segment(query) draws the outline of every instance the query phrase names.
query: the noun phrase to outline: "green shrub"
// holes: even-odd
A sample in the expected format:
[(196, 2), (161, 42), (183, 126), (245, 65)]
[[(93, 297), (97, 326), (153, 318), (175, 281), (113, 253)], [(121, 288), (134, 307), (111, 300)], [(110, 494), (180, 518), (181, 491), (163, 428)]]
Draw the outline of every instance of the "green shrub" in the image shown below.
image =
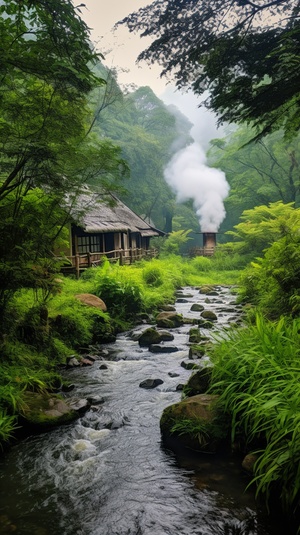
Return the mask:
[(112, 314), (116, 313), (120, 316), (131, 316), (142, 311), (142, 298), (140, 286), (134, 281), (118, 280), (112, 276), (104, 276), (99, 283), (96, 289), (96, 293), (106, 304), (109, 310)]
[(56, 336), (66, 345), (75, 349), (89, 344), (92, 340), (92, 325), (90, 319), (85, 315), (79, 311), (75, 299), (74, 300), (74, 307), (66, 307), (63, 312), (52, 319), (51, 324), (52, 330)]
[(202, 256), (196, 256), (198, 257), (194, 257), (191, 261), (191, 265), (195, 272), (207, 272), (211, 270), (212, 268), (212, 262), (210, 258)]
[(0, 448), (1, 446), (2, 448), (1, 443), (6, 442), (7, 442), (13, 437), (14, 431), (15, 431), (17, 427), (16, 418), (15, 416), (7, 415), (6, 411), (4, 410), (0, 410)]
[(163, 274), (162, 270), (158, 267), (150, 264), (145, 267), (142, 272), (142, 276), (145, 283), (150, 286), (157, 287), (162, 285), (163, 283)]
[(268, 321), (261, 316), (257, 316), (255, 326), (227, 331), (212, 348), (211, 358), (214, 364), (212, 371), (211, 392), (219, 395), (219, 403), (220, 409), (231, 416), (232, 440), (241, 440), (247, 443), (249, 449), (258, 453), (258, 459), (255, 465), (255, 474), (252, 482), (256, 484), (258, 494), (262, 494), (267, 502), (275, 489), (279, 494), (283, 508), (289, 512), (299, 512), (300, 480), (299, 460), (300, 456), (300, 397), (299, 364), (300, 353), (299, 338), (300, 321), (281, 318), (279, 322), (275, 323)]
[(229, 253), (223, 252), (220, 248), (220, 250), (217, 249), (212, 259), (212, 269), (217, 270), (223, 270), (221, 271), (227, 270), (229, 271), (234, 270), (238, 270), (243, 269), (246, 265), (248, 260), (245, 255), (241, 255), (235, 252)]
[(240, 294), (242, 299), (259, 306), (262, 311), (271, 318), (277, 318), (283, 315), (287, 315), (300, 316), (300, 237), (297, 229), (271, 245), (265, 252), (264, 258), (258, 258), (256, 263), (253, 262), (243, 273), (240, 281), (241, 287)]

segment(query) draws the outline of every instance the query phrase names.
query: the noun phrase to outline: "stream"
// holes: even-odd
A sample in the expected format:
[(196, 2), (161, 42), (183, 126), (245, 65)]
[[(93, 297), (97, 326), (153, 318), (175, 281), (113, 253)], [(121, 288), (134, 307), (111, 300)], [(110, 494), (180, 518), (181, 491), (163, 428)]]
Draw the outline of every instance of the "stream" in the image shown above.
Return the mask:
[[(163, 409), (181, 399), (181, 392), (176, 389), (178, 385), (186, 382), (192, 372), (181, 367), (182, 360), (188, 360), (188, 335), (191, 325), (187, 324), (172, 330), (175, 338), (171, 344), (179, 349), (172, 353), (152, 353), (132, 339), (132, 334), (141, 332), (151, 325), (138, 325), (133, 331), (119, 335), (116, 342), (102, 347), (102, 356), (93, 366), (65, 371), (65, 378), (76, 385), (76, 389), (64, 396), (72, 398), (103, 397), (103, 403), (96, 405), (74, 423), (57, 428), (53, 431), (29, 437), (16, 445), (0, 459), (0, 533), (14, 533), (18, 535), (265, 535), (277, 535), (288, 532), (277, 524), (272, 525), (256, 504), (252, 490), (244, 491), (248, 481), (241, 468), (240, 460), (188, 452), (176, 455), (162, 445), (159, 426), (159, 422)], [(176, 310), (185, 317), (199, 318), (200, 312), (191, 312), (191, 303), (203, 303), (206, 309), (214, 311), (218, 317), (213, 329), (200, 329), (208, 336), (238, 319), (241, 313), (229, 288), (218, 287), (217, 295), (208, 297), (199, 293), (199, 288), (183, 288), (183, 296), (176, 299)], [(148, 378), (160, 378), (164, 383), (153, 389), (140, 388), (139, 383)]]

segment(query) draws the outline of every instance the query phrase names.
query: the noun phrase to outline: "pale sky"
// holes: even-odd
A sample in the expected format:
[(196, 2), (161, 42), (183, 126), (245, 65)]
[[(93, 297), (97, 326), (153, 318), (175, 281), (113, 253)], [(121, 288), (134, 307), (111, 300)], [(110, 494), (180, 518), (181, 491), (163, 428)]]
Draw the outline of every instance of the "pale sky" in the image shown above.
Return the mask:
[[(97, 50), (105, 55), (105, 65), (110, 68), (119, 68), (118, 81), (122, 85), (150, 86), (157, 96), (167, 104), (174, 104), (185, 114), (194, 125), (191, 133), (196, 141), (200, 143), (204, 149), (208, 148), (209, 139), (222, 136), (222, 131), (217, 129), (214, 115), (202, 107), (198, 108), (201, 100), (190, 92), (183, 93), (177, 92), (172, 84), (168, 84), (166, 79), (160, 77), (160, 67), (156, 65), (150, 66), (143, 62), (136, 66), (137, 55), (150, 44), (151, 40), (129, 32), (124, 26), (118, 28), (116, 32), (112, 31), (114, 24), (132, 12), (151, 3), (151, 0), (98, 0), (82, 0), (86, 7), (81, 8), (83, 18), (91, 30), (92, 41), (96, 44)], [(74, 1), (74, 5), (80, 5), (79, 1)]]
[[(160, 68), (156, 65), (150, 67), (144, 62), (137, 66), (136, 61), (138, 54), (152, 41), (147, 38), (140, 38), (138, 35), (132, 34), (125, 27), (119, 27), (117, 31), (113, 32), (113, 27), (115, 23), (123, 18), (130, 13), (138, 9), (151, 3), (151, 0), (109, 0), (105, 2), (98, 0), (84, 0), (85, 7), (81, 7), (82, 17), (90, 28), (93, 42), (97, 44), (97, 49), (105, 55), (105, 64), (109, 67), (113, 67), (120, 68), (119, 77), (119, 82), (124, 85), (133, 83), (139, 86), (149, 85), (158, 96), (164, 91), (166, 82), (159, 78)], [(130, 72), (122, 72), (121, 68)]]

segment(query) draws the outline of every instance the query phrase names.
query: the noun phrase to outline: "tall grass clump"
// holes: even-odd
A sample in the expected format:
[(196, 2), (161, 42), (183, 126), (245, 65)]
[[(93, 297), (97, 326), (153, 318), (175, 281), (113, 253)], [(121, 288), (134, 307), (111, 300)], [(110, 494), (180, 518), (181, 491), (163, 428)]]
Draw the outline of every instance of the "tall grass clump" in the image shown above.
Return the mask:
[(110, 264), (107, 260), (100, 267), (87, 274), (89, 282), (92, 286), (92, 292), (101, 298), (107, 306), (109, 313), (113, 320), (117, 320), (129, 323), (133, 321), (135, 316), (142, 312), (153, 312), (166, 302), (173, 302), (175, 290), (186, 281), (183, 272), (183, 267), (179, 257), (175, 255), (171, 256), (163, 260), (153, 259), (149, 261), (144, 260), (131, 265)]
[(231, 416), (231, 440), (244, 444), (246, 450), (256, 452), (258, 458), (254, 468), (254, 476), (252, 482), (256, 484), (258, 495), (262, 495), (268, 504), (274, 496), (279, 496), (283, 510), (291, 514), (299, 514), (300, 482), (300, 370), (299, 362), (300, 354), (299, 338), (300, 321), (282, 318), (275, 324), (258, 315), (255, 325), (228, 331), (219, 337), (212, 350), (211, 358), (213, 362), (211, 392), (219, 394), (220, 409)]
[(190, 260), (191, 266), (191, 267), (195, 272), (196, 273), (201, 273), (211, 271), (213, 268), (212, 262), (211, 258), (206, 257), (202, 256), (197, 256)]

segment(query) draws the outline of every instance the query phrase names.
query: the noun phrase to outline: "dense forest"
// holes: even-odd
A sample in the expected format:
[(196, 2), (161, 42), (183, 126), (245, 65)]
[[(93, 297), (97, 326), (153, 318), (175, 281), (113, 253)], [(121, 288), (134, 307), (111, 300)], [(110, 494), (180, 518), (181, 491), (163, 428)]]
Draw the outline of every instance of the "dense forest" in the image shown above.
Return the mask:
[[(218, 229), (218, 247), (213, 257), (191, 257), (191, 249), (198, 244), (200, 204), (194, 194), (182, 194), (167, 180), (170, 163), (194, 144), (189, 120), (174, 106), (168, 106), (148, 87), (121, 89), (116, 72), (105, 67), (105, 58), (92, 47), (89, 30), (71, 0), (3, 0), (0, 4), (1, 21), (0, 166), (0, 442), (3, 448), (22, 436), (19, 431), (27, 417), (32, 394), (50, 395), (68, 387), (59, 371), (71, 354), (81, 358), (81, 349), (114, 340), (117, 334), (132, 327), (137, 320), (157, 313), (163, 305), (173, 303), (176, 290), (182, 285), (219, 284), (235, 285), (235, 296), (245, 312), (243, 327), (235, 325), (211, 347), (212, 372), (208, 391), (218, 397), (220, 411), (230, 419), (230, 441), (240, 444), (241, 450), (258, 454), (252, 481), (268, 506), (273, 498), (296, 525), (299, 519), (300, 474), (299, 469), (300, 442), (299, 371), (300, 288), (300, 199), (299, 76), (300, 6), (298, 0), (242, 0), (156, 0), (120, 22), (131, 30), (155, 38), (139, 59), (160, 63), (163, 75), (170, 75), (180, 89), (191, 88), (197, 95), (210, 94), (204, 105), (215, 112), (223, 126), (224, 137), (211, 140), (207, 153), (200, 156), (201, 166), (227, 181), (224, 196), (225, 216)], [(131, 266), (112, 265), (105, 259), (101, 265), (85, 271), (80, 280), (61, 274), (72, 207), (86, 187), (91, 191), (116, 194), (132, 211), (167, 234), (152, 241), (160, 257)], [(74, 296), (78, 294), (91, 294), (104, 300), (110, 310), (86, 307)]]

